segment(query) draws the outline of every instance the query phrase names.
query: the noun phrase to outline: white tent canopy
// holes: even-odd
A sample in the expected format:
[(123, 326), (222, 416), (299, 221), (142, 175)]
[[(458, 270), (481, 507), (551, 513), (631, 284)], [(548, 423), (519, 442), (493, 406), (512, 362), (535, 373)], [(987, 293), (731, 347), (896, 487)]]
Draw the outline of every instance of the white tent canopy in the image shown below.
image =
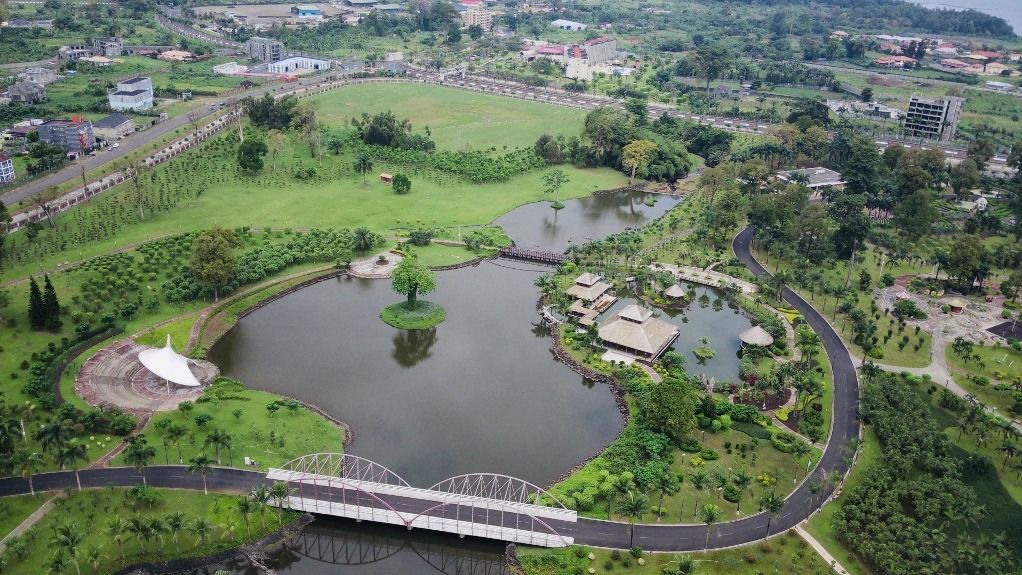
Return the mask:
[(189, 367), (187, 358), (175, 352), (171, 346), (171, 339), (168, 333), (166, 347), (147, 349), (139, 352), (138, 358), (144, 367), (160, 378), (179, 385), (191, 387), (197, 387), (201, 385)]

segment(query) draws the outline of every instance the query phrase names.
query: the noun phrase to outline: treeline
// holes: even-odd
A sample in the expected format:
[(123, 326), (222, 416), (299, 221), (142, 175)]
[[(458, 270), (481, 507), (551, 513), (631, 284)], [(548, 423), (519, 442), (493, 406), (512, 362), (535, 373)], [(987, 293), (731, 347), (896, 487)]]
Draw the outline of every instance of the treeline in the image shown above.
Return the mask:
[(862, 418), (876, 433), (883, 452), (881, 458), (868, 468), (862, 482), (849, 490), (834, 519), (835, 530), (844, 543), (866, 561), (874, 572), (881, 575), (943, 573), (987, 575), (1013, 573), (1016, 568), (1009, 541), (976, 533), (975, 525), (981, 525), (988, 512), (977, 503), (976, 491), (963, 481), (962, 460), (953, 455), (953, 446), (930, 412), (929, 407), (911, 387), (899, 383), (893, 375), (881, 374), (865, 386), (862, 402)]

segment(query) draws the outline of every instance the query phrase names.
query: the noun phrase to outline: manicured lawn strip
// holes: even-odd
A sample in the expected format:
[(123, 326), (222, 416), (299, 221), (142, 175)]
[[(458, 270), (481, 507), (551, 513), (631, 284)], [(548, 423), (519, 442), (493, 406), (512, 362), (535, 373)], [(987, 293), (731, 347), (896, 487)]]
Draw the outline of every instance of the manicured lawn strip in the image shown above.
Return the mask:
[(409, 307), (406, 301), (389, 305), (380, 312), (380, 318), (389, 325), (399, 329), (410, 330), (427, 329), (432, 328), (444, 321), (446, 317), (446, 312), (443, 307), (428, 301), (420, 300), (415, 302), (413, 307)]
[[(27, 552), (22, 560), (10, 555), (4, 572), (16, 575), (36, 575), (48, 572), (48, 564), (56, 549), (50, 540), (56, 526), (74, 526), (84, 537), (78, 549), (80, 566), (83, 573), (112, 573), (128, 565), (145, 561), (160, 561), (208, 555), (236, 547), (248, 540), (255, 540), (278, 528), (278, 517), (275, 509), (269, 508), (248, 518), (249, 529), (236, 507), (237, 496), (213, 494), (206, 496), (201, 491), (157, 490), (161, 500), (151, 508), (144, 504), (136, 504), (126, 497), (128, 490), (109, 488), (100, 490), (72, 491), (58, 503), (58, 507), (46, 515), (37, 525), (35, 538), (28, 540)], [(175, 537), (168, 533), (160, 539), (151, 538), (140, 542), (132, 533), (123, 533), (123, 546), (115, 545), (112, 536), (105, 532), (107, 525), (115, 516), (126, 522), (135, 517), (166, 516), (174, 511), (184, 514), (186, 527), (194, 525), (195, 519), (201, 517), (212, 525), (207, 541), (203, 542), (187, 528)], [(83, 559), (90, 545), (100, 551), (99, 565), (95, 569)], [(64, 573), (74, 573), (74, 568), (68, 560)], [(286, 522), (295, 514), (288, 512), (283, 515)], [(121, 558), (122, 550), (127, 559)]]
[(400, 247), (400, 251), (414, 254), (422, 264), (431, 267), (455, 265), (485, 257), (496, 255), (496, 250), (483, 249), (478, 252), (474, 252), (464, 247), (443, 245), (434, 242), (426, 246), (414, 246), (406, 244)]
[[(830, 575), (831, 570), (824, 560), (813, 551), (803, 539), (796, 534), (789, 532), (768, 541), (721, 551), (693, 553), (694, 567), (693, 573), (711, 573), (715, 575), (759, 575), (769, 573), (798, 573), (804, 575)], [(676, 565), (681, 554), (659, 553), (645, 553), (641, 556), (646, 564), (641, 566), (627, 551), (620, 551), (616, 560), (611, 550), (575, 546), (556, 550), (527, 547), (519, 547), (519, 556), (527, 575), (560, 575), (566, 573), (588, 573), (589, 568), (594, 569), (596, 574), (621, 573), (629, 575), (660, 575), (665, 567)], [(593, 553), (594, 560), (588, 558), (588, 553)]]
[[(220, 463), (226, 466), (244, 467), (243, 460), (246, 456), (257, 461), (259, 470), (277, 466), (306, 453), (342, 452), (344, 435), (341, 429), (321, 416), (299, 406), (294, 412), (282, 406), (273, 414), (267, 409), (268, 405), (282, 398), (278, 394), (246, 389), (204, 403), (196, 402), (188, 414), (178, 410), (160, 413), (153, 417), (145, 431), (149, 443), (157, 449), (156, 463), (187, 463), (193, 457), (204, 454), (216, 462), (216, 449), (202, 445), (208, 434), (218, 428), (232, 435), (232, 450), (220, 449)], [(187, 434), (178, 447), (165, 445), (160, 430), (163, 420), (186, 428)], [(126, 465), (123, 454), (115, 459), (112, 465)], [(213, 418), (200, 426), (197, 420), (206, 416)]]
[(160, 347), (164, 346), (168, 335), (170, 335), (172, 345), (177, 352), (186, 353), (191, 329), (196, 319), (196, 315), (190, 314), (188, 316), (154, 328), (135, 338), (135, 341), (141, 344), (154, 347)]
[(34, 495), (25, 495), (11, 496), (0, 498), (0, 539), (4, 538), (16, 527), (44, 503), (51, 496), (48, 494), (38, 494)]
[(870, 571), (862, 561), (842, 544), (833, 526), (833, 517), (840, 507), (843, 499), (848, 491), (860, 483), (867, 468), (881, 458), (882, 452), (878, 441), (871, 429), (867, 427), (864, 436), (856, 462), (842, 486), (842, 494), (832, 501), (823, 506), (821, 510), (810, 518), (805, 527), (810, 534), (853, 575), (868, 575)]

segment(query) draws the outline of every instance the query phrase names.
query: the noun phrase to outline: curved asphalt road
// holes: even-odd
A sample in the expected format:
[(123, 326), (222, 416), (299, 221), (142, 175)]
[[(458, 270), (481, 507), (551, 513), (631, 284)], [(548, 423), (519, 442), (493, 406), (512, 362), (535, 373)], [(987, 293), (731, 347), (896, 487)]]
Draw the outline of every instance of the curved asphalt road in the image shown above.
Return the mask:
[[(830, 439), (815, 472), (816, 478), (836, 470), (842, 474), (848, 470), (843, 447), (860, 434), (857, 416), (858, 386), (855, 369), (843, 343), (827, 321), (801, 297), (785, 288), (783, 295), (785, 300), (803, 315), (812, 328), (820, 334), (834, 372), (834, 415)], [(704, 549), (707, 528), (700, 524), (681, 525), (651, 524), (634, 526), (634, 543), (650, 551), (688, 551)], [(551, 522), (562, 535), (575, 537), (576, 543), (611, 548), (627, 548), (631, 542), (628, 523), (580, 518), (577, 523)], [(716, 524), (710, 531), (709, 548), (722, 548), (754, 542), (767, 536), (767, 514), (760, 513), (737, 520)], [(793, 527), (819, 508), (834, 487), (813, 495), (805, 481), (787, 499), (783, 511), (772, 521), (771, 533), (778, 533)], [(263, 472), (226, 468), (214, 468), (207, 475), (208, 489), (224, 492), (248, 492), (255, 484), (267, 482)], [(173, 465), (148, 467), (145, 474), (149, 484), (158, 487), (200, 490), (203, 486), (201, 476), (188, 472), (186, 467)], [(135, 469), (122, 467), (80, 471), (83, 487), (134, 486), (141, 480)], [(48, 491), (76, 487), (74, 472), (65, 471), (39, 474), (32, 480), (37, 491)], [(747, 228), (734, 239), (734, 248), (738, 258), (758, 276), (766, 275), (766, 271), (751, 257), (750, 246), (754, 232)], [(29, 493), (29, 482), (22, 478), (0, 478), (0, 496)], [(402, 511), (418, 512), (421, 503), (398, 497), (381, 496), (389, 505)], [(435, 515), (444, 515), (440, 509)]]

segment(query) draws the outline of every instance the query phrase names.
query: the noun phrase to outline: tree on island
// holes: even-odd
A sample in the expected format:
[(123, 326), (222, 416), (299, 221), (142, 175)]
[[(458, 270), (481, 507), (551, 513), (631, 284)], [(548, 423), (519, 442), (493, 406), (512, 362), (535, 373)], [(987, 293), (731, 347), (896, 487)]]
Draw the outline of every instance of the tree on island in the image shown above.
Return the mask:
[(406, 257), (396, 266), (392, 273), (392, 286), (395, 292), (406, 296), (408, 309), (414, 308), (419, 294), (426, 295), (433, 292), (436, 287), (436, 274), (426, 266), (422, 264), (414, 257)]
[(562, 186), (569, 181), (568, 177), (563, 171), (555, 169), (544, 175), (543, 179), (545, 186), (544, 192), (554, 194), (554, 201), (550, 206), (557, 211), (565, 206), (559, 201), (559, 191)]

